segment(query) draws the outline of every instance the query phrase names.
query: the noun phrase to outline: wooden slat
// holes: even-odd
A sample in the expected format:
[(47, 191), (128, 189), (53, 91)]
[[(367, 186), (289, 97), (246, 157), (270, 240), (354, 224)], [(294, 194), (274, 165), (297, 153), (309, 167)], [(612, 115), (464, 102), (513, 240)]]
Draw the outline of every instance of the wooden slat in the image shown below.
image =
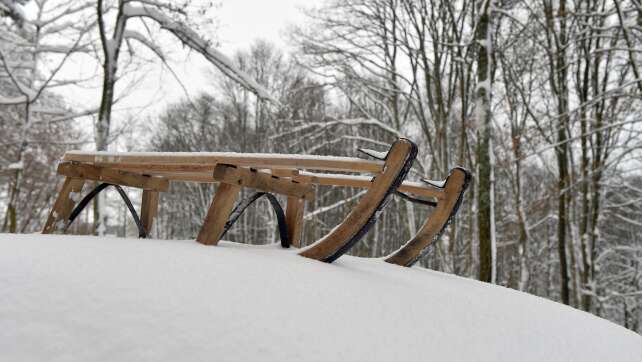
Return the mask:
[(214, 245), (218, 244), (224, 230), (224, 226), (228, 220), (241, 188), (240, 186), (222, 183), (218, 188), (211, 204), (208, 210), (206, 217), (197, 237), (197, 242), (207, 245)]
[(383, 161), (344, 157), (326, 156), (248, 153), (187, 152), (169, 153), (158, 152), (148, 153), (112, 153), (69, 151), (64, 155), (63, 160), (93, 163), (97, 165), (113, 165), (119, 168), (130, 168), (134, 169), (144, 167), (170, 171), (191, 171), (203, 166), (213, 166), (220, 163), (259, 168), (286, 168), (311, 169), (333, 171), (382, 172)]
[(89, 180), (99, 181), (144, 189), (159, 191), (167, 191), (169, 188), (169, 183), (166, 179), (119, 170), (86, 164), (76, 164), (69, 162), (64, 162), (59, 164), (58, 169), (58, 174), (69, 177), (78, 178)]
[[(82, 179), (66, 177), (62, 187), (54, 204), (43, 229), (42, 234), (49, 234), (62, 230), (70, 215), (73, 208), (80, 196), (85, 181)], [(72, 193), (76, 193), (77, 196), (72, 196)]]
[(305, 200), (294, 197), (288, 197), (286, 209), (286, 221), (288, 237), (293, 247), (301, 247), (302, 236), (303, 232), (304, 214)]
[(283, 178), (264, 173), (257, 170), (238, 167), (231, 165), (220, 164), (215, 167), (213, 174), (213, 179), (219, 182), (229, 184), (252, 188), (268, 192), (310, 200), (314, 199), (314, 190), (311, 185), (297, 182), (287, 178)]
[(144, 228), (146, 232), (148, 237), (151, 235), (153, 224), (158, 212), (159, 196), (159, 192), (151, 190), (143, 190), (141, 205), (141, 221)]

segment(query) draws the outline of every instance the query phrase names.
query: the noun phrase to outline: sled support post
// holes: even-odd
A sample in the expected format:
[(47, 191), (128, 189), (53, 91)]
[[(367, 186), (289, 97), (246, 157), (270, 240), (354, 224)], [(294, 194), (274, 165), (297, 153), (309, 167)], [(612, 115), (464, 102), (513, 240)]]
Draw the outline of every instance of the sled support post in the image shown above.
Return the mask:
[(229, 218), (235, 202), (242, 186), (225, 183), (221, 183), (218, 188), (210, 206), (203, 224), (196, 239), (200, 243), (206, 245), (217, 245), (225, 229), (225, 225)]
[(297, 197), (288, 197), (286, 209), (286, 221), (288, 237), (291, 243), (295, 247), (301, 247), (303, 229), (305, 200)]
[(143, 190), (141, 205), (141, 221), (147, 235), (148, 236), (151, 234), (153, 223), (158, 213), (159, 195), (159, 191), (148, 190)]
[(47, 220), (42, 232), (44, 234), (48, 234), (63, 230), (65, 225), (76, 202), (71, 196), (72, 192), (80, 194), (85, 182), (83, 179), (70, 177), (66, 177), (62, 187)]

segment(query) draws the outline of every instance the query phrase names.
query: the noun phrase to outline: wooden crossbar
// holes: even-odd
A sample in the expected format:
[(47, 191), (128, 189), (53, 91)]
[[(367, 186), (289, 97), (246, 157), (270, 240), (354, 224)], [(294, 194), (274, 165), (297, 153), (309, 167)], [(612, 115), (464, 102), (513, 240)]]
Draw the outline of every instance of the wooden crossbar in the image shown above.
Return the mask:
[(218, 164), (215, 168), (213, 174), (213, 179), (218, 182), (252, 188), (260, 190), (303, 199), (311, 201), (314, 197), (314, 191), (311, 185), (300, 183), (291, 179), (268, 174), (257, 170), (238, 167), (234, 165)]
[(57, 170), (58, 174), (73, 178), (77, 178), (87, 180), (99, 181), (148, 190), (152, 190), (164, 192), (169, 189), (169, 183), (167, 179), (119, 170), (113, 169), (87, 164), (77, 164), (70, 162), (64, 162), (59, 164)]
[[(300, 172), (295, 169), (260, 169), (259, 172), (269, 172), (273, 175), (281, 177), (288, 177), (300, 183), (330, 186), (340, 186), (360, 188), (370, 188), (372, 185), (372, 176), (350, 175), (322, 173)], [(212, 177), (212, 166), (199, 166), (200, 172), (181, 172), (159, 171), (138, 167), (139, 172), (146, 172), (154, 176), (165, 178), (171, 181), (207, 183), (215, 183), (219, 182)], [(435, 188), (423, 183), (410, 181), (404, 181), (398, 190), (405, 193), (410, 193), (418, 196), (431, 197), (441, 200), (444, 196), (443, 189)], [(101, 164), (103, 169), (114, 166), (112, 165)]]
[[(324, 174), (318, 173), (304, 172), (294, 177), (294, 179), (303, 182), (307, 182), (319, 185), (338, 186), (343, 186), (359, 188), (369, 188), (373, 186), (372, 176), (344, 175), (334, 174)], [(443, 199), (445, 195), (443, 190), (418, 182), (404, 181), (398, 189), (401, 192), (411, 193), (419, 196), (432, 197), (439, 199)]]

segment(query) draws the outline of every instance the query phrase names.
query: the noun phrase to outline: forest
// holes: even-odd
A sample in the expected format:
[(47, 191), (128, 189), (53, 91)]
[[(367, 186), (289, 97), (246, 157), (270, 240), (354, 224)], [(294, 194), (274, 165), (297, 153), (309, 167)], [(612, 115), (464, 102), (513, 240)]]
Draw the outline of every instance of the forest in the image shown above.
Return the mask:
[[(131, 151), (219, 151), (289, 153), (362, 157), (357, 148), (383, 150), (398, 137), (407, 137), (419, 145), (419, 154), (408, 179), (444, 180), (454, 166), (466, 167), (474, 175), (456, 219), (418, 264), (423, 267), (504, 286), (563, 303), (612, 321), (642, 334), (642, 4), (641, 0), (323, 0), (302, 10), (305, 22), (288, 25), (283, 47), (272, 39), (256, 39), (227, 57), (218, 50), (214, 27), (217, 5), (207, 1), (119, 0), (0, 0), (0, 233), (40, 233), (63, 178), (56, 176), (57, 162), (66, 150)], [(199, 56), (212, 67), (202, 75), (210, 86), (197, 96), (175, 99), (140, 117), (119, 107), (153, 68), (161, 68), (175, 79), (172, 87), (183, 87), (185, 81), (171, 67), (180, 52)], [(176, 183), (163, 195), (152, 236), (159, 239), (195, 239), (216, 188), (214, 184)], [(394, 197), (363, 242), (352, 250), (352, 255), (378, 257), (395, 250), (416, 231), (431, 209)], [(360, 189), (319, 187), (316, 199), (306, 205), (304, 243), (314, 241), (338, 224), (363, 193)], [(97, 200), (73, 227), (73, 233), (136, 237), (136, 230), (119, 199), (110, 194)], [(248, 244), (270, 244), (277, 240), (276, 221), (265, 200), (242, 217), (225, 238)], [(94, 89), (96, 101), (81, 108), (71, 105), (68, 96), (78, 89)]]

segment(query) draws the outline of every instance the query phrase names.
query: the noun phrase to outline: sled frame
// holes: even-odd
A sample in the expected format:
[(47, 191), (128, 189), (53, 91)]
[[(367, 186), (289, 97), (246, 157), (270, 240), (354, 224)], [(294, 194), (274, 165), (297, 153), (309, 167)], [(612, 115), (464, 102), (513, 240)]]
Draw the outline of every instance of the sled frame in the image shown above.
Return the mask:
[[(242, 200), (234, 206), (243, 187), (257, 191), (250, 198), (264, 196), (269, 200), (277, 216), (282, 244), (300, 247), (302, 243), (305, 203), (313, 199), (316, 185), (363, 188), (368, 190), (343, 222), (321, 239), (300, 250), (302, 256), (328, 262), (332, 262), (345, 253), (366, 233), (393, 193), (407, 200), (435, 208), (418, 232), (398, 250), (383, 258), (386, 262), (406, 266), (414, 264), (438, 238), (454, 217), (470, 178), (469, 172), (462, 168), (454, 168), (443, 185), (426, 182), (404, 181), (417, 153), (417, 147), (408, 139), (397, 139), (387, 153), (364, 150), (373, 160), (347, 157), (274, 154), (249, 154), (220, 152), (186, 153), (116, 153), (71, 151), (66, 153), (57, 171), (66, 178), (42, 233), (63, 232), (78, 198), (72, 197), (73, 193), (79, 194), (87, 182), (95, 181), (112, 185), (138, 188), (143, 190), (139, 225), (149, 234), (158, 210), (159, 195), (169, 189), (170, 182), (195, 182), (219, 184), (196, 241), (208, 245), (216, 245), (238, 216), (235, 210), (244, 209), (255, 200)], [(288, 202), (284, 214), (277, 198), (279, 195)], [(362, 175), (327, 173), (336, 171), (348, 171)]]

